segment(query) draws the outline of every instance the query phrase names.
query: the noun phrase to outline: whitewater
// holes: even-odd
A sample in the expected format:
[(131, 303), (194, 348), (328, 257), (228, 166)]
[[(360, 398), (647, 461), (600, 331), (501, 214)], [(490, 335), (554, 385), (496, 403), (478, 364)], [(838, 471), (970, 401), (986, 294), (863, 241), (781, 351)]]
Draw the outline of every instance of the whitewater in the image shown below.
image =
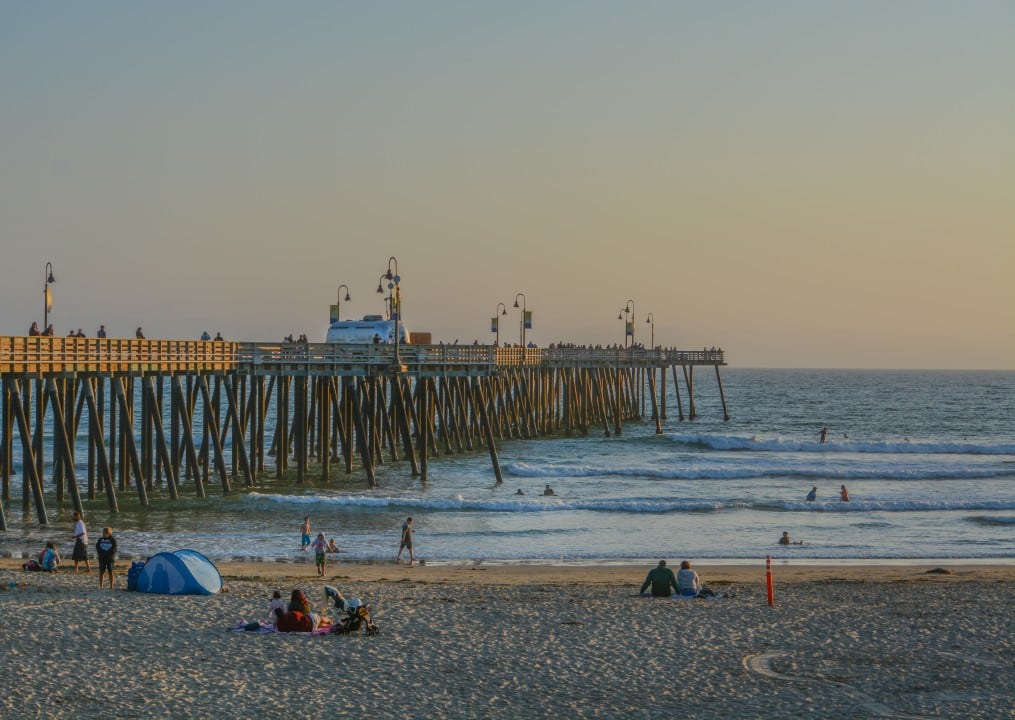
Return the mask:
[[(498, 442), (505, 483), (498, 485), (484, 450), (433, 458), (428, 485), (422, 486), (403, 462), (379, 467), (377, 488), (367, 488), (359, 474), (301, 487), (266, 480), (251, 492), (159, 503), (147, 509), (121, 504), (122, 513), (113, 517), (96, 501), (87, 510), (93, 534), (106, 523), (115, 527), (121, 548), (136, 556), (188, 546), (215, 558), (300, 559), (298, 528), (304, 515), (344, 549), (338, 558), (387, 561), (396, 553), (401, 522), (413, 515), (419, 555), (431, 562), (640, 562), (655, 558), (748, 561), (768, 555), (795, 560), (886, 561), (906, 559), (1009, 560), (1015, 556), (1015, 372), (840, 371), (727, 369), (723, 379), (732, 419), (724, 423), (716, 386), (703, 376), (696, 384), (697, 419), (680, 422), (671, 385), (660, 436), (651, 420), (626, 425), (622, 434)], [(70, 525), (64, 508), (52, 528), (40, 528), (11, 508), (0, 549), (31, 547)], [(805, 544), (786, 547), (775, 544), (784, 530)], [(851, 501), (839, 501), (839, 486), (847, 485)], [(811, 487), (817, 487), (817, 501), (804, 500)], [(543, 497), (544, 486), (551, 485), (556, 495)], [(827, 428), (826, 443), (819, 442), (820, 429)]]

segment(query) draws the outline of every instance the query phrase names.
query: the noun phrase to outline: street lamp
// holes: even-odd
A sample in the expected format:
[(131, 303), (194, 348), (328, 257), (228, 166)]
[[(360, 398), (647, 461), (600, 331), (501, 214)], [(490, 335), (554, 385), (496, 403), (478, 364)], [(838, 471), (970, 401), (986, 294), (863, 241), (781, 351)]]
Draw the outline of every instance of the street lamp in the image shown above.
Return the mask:
[[(390, 319), (390, 295), (381, 299), (384, 301), (384, 313), (385, 319)], [(381, 274), (379, 277), (379, 281), (378, 286), (376, 292), (380, 294), (384, 294), (382, 283), (385, 278), (385, 274)]]
[(337, 289), (336, 316), (335, 320), (340, 322), (340, 304), (342, 299), (341, 292), (342, 288), (346, 288), (345, 301), (351, 301), (351, 297), (349, 293), (349, 287), (345, 284), (340, 284)]
[[(526, 326), (525, 321), (527, 313), (526, 306), (526, 297), (524, 293), (517, 293), (513, 306), (515, 308), (521, 308), (520, 325), (520, 341), (522, 349), (526, 347), (525, 340), (525, 332)], [(522, 298), (522, 303), (519, 307), (518, 298)]]
[[(388, 287), (391, 292), (390, 297), (390, 313), (394, 318), (395, 324), (394, 331), (395, 353), (395, 359), (396, 363), (400, 363), (399, 350), (399, 325), (401, 312), (400, 311), (400, 276), (398, 272), (398, 262), (396, 257), (390, 256), (388, 262), (388, 268), (383, 277), (388, 280)], [(394, 272), (392, 272), (392, 263), (394, 266)]]
[(654, 313), (650, 312), (646, 319), (646, 323), (651, 323), (651, 345), (650, 349), (655, 349), (654, 340)]
[(495, 311), (495, 315), (492, 319), (492, 331), (496, 333), (495, 347), (499, 347), (499, 316), (506, 316), (506, 306), (503, 302), (499, 302)]
[[(635, 324), (632, 320), (631, 322), (625, 321), (625, 347), (627, 347), (628, 328), (630, 328), (630, 343), (633, 348), (635, 340)], [(618, 315), (618, 319), (624, 319), (624, 314), (626, 314), (633, 318), (634, 316), (634, 305), (633, 300), (629, 299)]]
[(53, 273), (52, 263), (47, 261), (45, 268), (44, 299), (44, 321), (42, 330), (43, 334), (49, 326), (48, 321), (48, 313), (51, 306), (51, 301), (49, 285), (54, 283), (55, 279)]

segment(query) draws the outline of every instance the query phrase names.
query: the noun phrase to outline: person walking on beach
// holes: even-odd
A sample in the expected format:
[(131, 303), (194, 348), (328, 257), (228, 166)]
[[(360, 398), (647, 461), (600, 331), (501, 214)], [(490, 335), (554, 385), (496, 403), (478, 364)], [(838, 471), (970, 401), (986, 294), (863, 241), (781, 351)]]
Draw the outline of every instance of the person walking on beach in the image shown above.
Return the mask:
[(311, 546), (315, 553), (315, 560), (318, 576), (324, 577), (325, 573), (325, 555), (328, 545), (323, 532), (320, 532), (314, 541)]
[(103, 529), (102, 537), (96, 543), (96, 549), (100, 576), (99, 583), (100, 590), (103, 586), (103, 579), (104, 575), (108, 574), (109, 582), (109, 588), (113, 590), (114, 584), (114, 566), (117, 549), (117, 543), (112, 534), (112, 530), (109, 526)]
[(301, 538), (301, 545), (300, 550), (305, 551), (311, 542), (311, 527), (310, 516), (308, 515), (304, 517), (303, 522), (300, 528)]
[(847, 489), (844, 484), (840, 486), (840, 497), (843, 502), (849, 502), (849, 494)]
[(651, 594), (655, 597), (671, 597), (673, 591), (678, 591), (677, 581), (672, 570), (666, 566), (666, 560), (660, 560), (657, 566), (649, 571), (639, 591), (640, 595), (645, 595), (646, 590), (651, 584)]
[(409, 566), (414, 562), (413, 539), (413, 519), (410, 515), (406, 520), (402, 527), (400, 546), (396, 558), (396, 562), (400, 562), (401, 555), (403, 550), (407, 549), (409, 553)]
[(78, 573), (78, 567), (80, 562), (84, 562), (86, 566), (86, 572), (90, 573), (90, 563), (88, 555), (87, 546), (88, 540), (86, 527), (80, 512), (75, 511), (72, 516), (75, 521), (74, 532), (75, 543), (72, 555), (72, 559), (74, 563), (74, 572)]
[(805, 499), (807, 501), (812, 502), (816, 500), (817, 486), (813, 486), (811, 490), (807, 495)]

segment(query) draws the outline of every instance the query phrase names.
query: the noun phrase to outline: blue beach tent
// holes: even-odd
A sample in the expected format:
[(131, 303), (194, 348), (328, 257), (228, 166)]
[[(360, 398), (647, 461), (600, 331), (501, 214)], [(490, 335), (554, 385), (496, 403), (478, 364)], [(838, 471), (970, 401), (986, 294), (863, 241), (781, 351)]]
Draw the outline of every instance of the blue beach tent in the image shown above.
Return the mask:
[(208, 595), (218, 593), (222, 587), (221, 575), (214, 564), (202, 554), (194, 550), (184, 549), (170, 553), (166, 552), (158, 553), (147, 561), (137, 580), (137, 591), (142, 592), (177, 595), (190, 594)]

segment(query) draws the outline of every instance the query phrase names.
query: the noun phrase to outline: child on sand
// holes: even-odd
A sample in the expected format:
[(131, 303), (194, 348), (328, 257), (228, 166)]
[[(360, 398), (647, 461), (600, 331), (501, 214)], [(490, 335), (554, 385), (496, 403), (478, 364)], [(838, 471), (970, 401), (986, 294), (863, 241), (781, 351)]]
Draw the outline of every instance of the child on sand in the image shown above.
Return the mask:
[(103, 581), (104, 575), (108, 575), (109, 588), (113, 590), (114, 576), (114, 566), (117, 549), (117, 544), (110, 527), (105, 527), (103, 531), (102, 535), (96, 543), (96, 550), (98, 559), (99, 573), (100, 577), (99, 584), (100, 590), (103, 586)]
[(267, 615), (266, 622), (270, 624), (275, 624), (276, 616), (275, 610), (280, 608), (284, 612), (287, 608), (287, 602), (283, 599), (279, 590), (275, 590), (270, 601)]
[(311, 546), (315, 552), (315, 559), (318, 575), (323, 577), (325, 573), (326, 552), (328, 547), (324, 533), (320, 532), (314, 541)]
[(48, 572), (55, 572), (60, 563), (60, 557), (52, 541), (47, 541), (43, 552), (41, 562), (42, 570)]

